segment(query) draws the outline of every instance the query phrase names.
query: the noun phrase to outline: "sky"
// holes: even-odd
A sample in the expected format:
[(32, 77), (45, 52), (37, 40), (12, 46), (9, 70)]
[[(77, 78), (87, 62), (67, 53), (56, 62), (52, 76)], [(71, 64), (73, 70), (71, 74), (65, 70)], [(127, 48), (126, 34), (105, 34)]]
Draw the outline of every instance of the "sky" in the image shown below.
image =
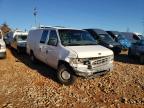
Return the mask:
[(132, 32), (138, 32), (142, 33), (144, 30), (144, 0), (0, 0), (0, 24), (4, 23), (5, 21), (12, 29), (18, 28), (23, 30), (26, 29), (30, 30), (32, 26), (35, 26), (35, 19), (33, 13), (34, 8), (36, 7), (38, 12), (37, 15), (37, 24), (48, 26), (61, 26), (84, 29), (85, 28), (100, 28), (105, 30), (109, 30), (126, 31), (128, 30)]

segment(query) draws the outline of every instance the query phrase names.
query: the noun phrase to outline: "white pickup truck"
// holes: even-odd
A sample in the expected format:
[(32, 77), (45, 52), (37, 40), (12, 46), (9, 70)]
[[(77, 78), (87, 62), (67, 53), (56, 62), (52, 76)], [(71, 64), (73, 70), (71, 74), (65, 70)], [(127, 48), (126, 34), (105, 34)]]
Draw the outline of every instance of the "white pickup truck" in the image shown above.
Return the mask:
[(27, 52), (30, 56), (31, 60), (34, 61), (37, 59), (45, 63), (53, 68), (57, 70), (57, 76), (61, 84), (69, 85), (72, 84), (75, 80), (76, 76), (80, 76), (87, 77), (98, 75), (102, 75), (112, 70), (113, 68), (113, 60), (114, 56), (112, 51), (100, 45), (97, 45), (95, 40), (93, 38), (88, 32), (84, 30), (74, 29), (59, 27), (42, 27), (32, 30), (30, 30), (28, 35), (27, 42)]
[(0, 32), (0, 58), (5, 58), (6, 56), (6, 47), (5, 43), (3, 39), (3, 35), (1, 29)]

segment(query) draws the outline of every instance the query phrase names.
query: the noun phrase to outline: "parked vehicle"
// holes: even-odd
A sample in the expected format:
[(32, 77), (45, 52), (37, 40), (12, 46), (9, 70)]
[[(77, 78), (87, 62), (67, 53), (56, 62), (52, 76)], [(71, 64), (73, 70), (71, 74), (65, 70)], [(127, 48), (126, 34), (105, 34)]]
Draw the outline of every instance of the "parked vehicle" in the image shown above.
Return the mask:
[(121, 34), (122, 34), (128, 39), (132, 42), (130, 43), (135, 43), (140, 40), (141, 40), (141, 37), (135, 34), (136, 33), (128, 32), (121, 32)]
[(126, 37), (119, 32), (117, 31), (107, 31), (108, 34), (117, 42), (121, 44), (123, 50), (128, 50), (131, 46), (131, 41), (130, 41), (126, 38), (124, 38)]
[(108, 48), (112, 50), (113, 50), (114, 54), (116, 54), (116, 55), (121, 53), (122, 47), (121, 49), (121, 45), (117, 42), (115, 42), (109, 34), (103, 30), (99, 29), (84, 29), (86, 30), (92, 35), (94, 39), (98, 41), (99, 44)]
[(20, 33), (15, 33), (15, 35), (12, 42), (11, 43), (11, 47), (15, 49), (15, 51), (16, 49), (18, 53), (25, 52), (26, 50), (27, 37), (28, 33), (26, 32), (22, 32)]
[(3, 35), (1, 29), (0, 32), (0, 58), (5, 58), (6, 56), (6, 47), (5, 43), (3, 39)]
[(10, 43), (8, 39), (8, 33), (4, 36), (3, 40), (4, 40), (7, 47), (8, 45), (9, 47)]
[(90, 35), (87, 31), (83, 30), (65, 28), (57, 27), (41, 27), (30, 31), (28, 35), (27, 42), (27, 52), (30, 56), (30, 57), (33, 62), (37, 59), (45, 63), (58, 71), (57, 74), (59, 81), (63, 84), (68, 85), (72, 84), (75, 80), (76, 76), (88, 77), (98, 75), (102, 75), (112, 70), (113, 66), (113, 52), (110, 50), (102, 46), (96, 44), (95, 40)]
[(26, 41), (28, 33), (27, 32), (19, 31), (21, 30), (17, 30), (13, 32), (11, 32), (8, 34), (9, 38), (8, 39), (11, 47), (17, 51), (19, 53), (25, 51), (26, 51), (26, 42), (28, 41)]
[(144, 64), (144, 40), (141, 40), (137, 41), (137, 42), (132, 44), (131, 48), (130, 48), (128, 53), (129, 57), (136, 56), (138, 57), (141, 64)]
[(135, 32), (133, 33), (136, 35), (141, 39), (139, 40), (144, 40), (144, 36), (142, 34)]

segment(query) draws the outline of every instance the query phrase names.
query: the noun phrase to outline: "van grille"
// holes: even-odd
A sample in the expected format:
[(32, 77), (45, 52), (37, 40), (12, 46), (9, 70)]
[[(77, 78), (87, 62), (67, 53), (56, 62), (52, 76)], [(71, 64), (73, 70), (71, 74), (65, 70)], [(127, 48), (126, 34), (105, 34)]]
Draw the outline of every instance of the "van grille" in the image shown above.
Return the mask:
[(96, 59), (91, 61), (91, 65), (94, 66), (98, 66), (107, 64), (110, 60), (110, 57), (108, 55), (107, 57), (103, 57), (97, 58)]

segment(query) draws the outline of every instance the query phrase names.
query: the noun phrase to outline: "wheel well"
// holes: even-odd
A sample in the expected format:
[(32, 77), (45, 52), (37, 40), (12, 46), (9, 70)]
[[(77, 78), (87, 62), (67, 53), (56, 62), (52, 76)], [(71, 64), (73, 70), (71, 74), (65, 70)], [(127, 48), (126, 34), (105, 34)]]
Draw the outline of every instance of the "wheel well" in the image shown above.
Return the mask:
[(73, 68), (69, 65), (69, 63), (63, 60), (59, 60), (58, 65), (58, 67), (63, 64), (64, 65), (69, 68), (71, 68), (69, 69), (73, 71), (71, 72), (74, 72)]
[(65, 61), (61, 60), (59, 60), (58, 65), (58, 67), (63, 64), (70, 67), (69, 63)]

